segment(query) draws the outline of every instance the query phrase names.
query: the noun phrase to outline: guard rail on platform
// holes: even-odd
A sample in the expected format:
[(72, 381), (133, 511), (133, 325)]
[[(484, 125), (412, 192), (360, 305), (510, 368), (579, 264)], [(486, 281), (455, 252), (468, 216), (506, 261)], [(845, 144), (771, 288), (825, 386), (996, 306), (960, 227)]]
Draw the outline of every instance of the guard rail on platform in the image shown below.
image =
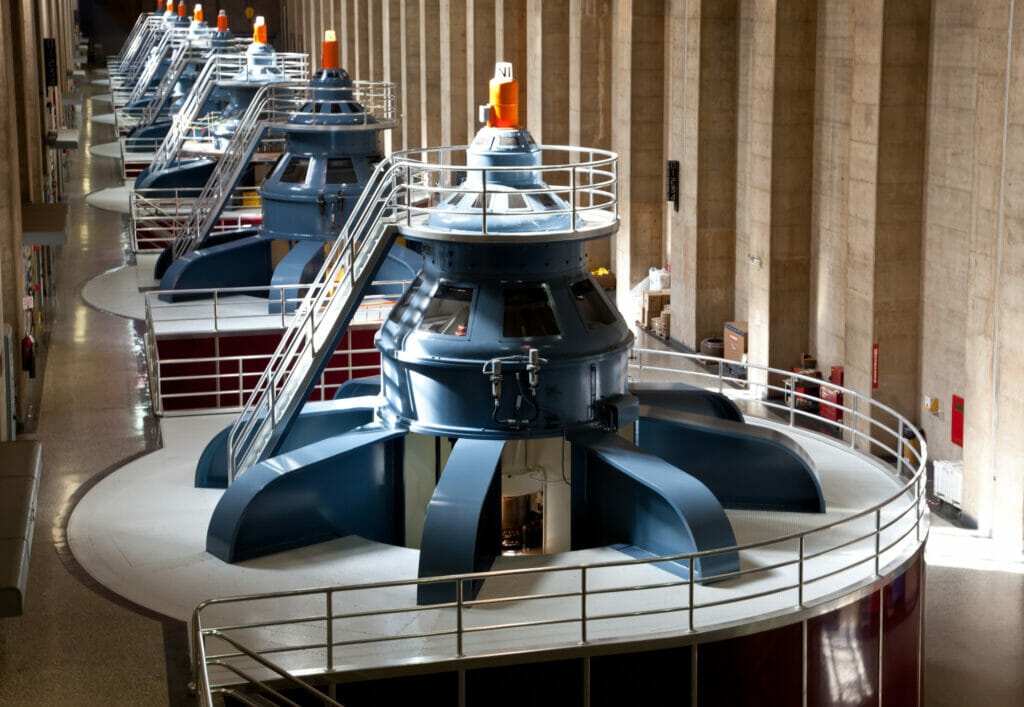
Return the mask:
[[(269, 335), (285, 330), (294, 316), (294, 303), (302, 299), (295, 285), (274, 286), (162, 291), (150, 291), (145, 294), (147, 366), (154, 414), (165, 415), (236, 411), (242, 407), (269, 362), (272, 350), (261, 353), (228, 353), (218, 350), (215, 355), (160, 356), (159, 337), (196, 337), (210, 339), (220, 336)], [(353, 318), (351, 328), (366, 332), (367, 336), (353, 337), (343, 342), (319, 377), (310, 399), (329, 400), (340, 380), (375, 375), (379, 370), (379, 354), (368, 339), (383, 322), (396, 300), (394, 295), (372, 295), (363, 300)], [(380, 281), (373, 285), (406, 289), (408, 281)], [(168, 295), (192, 300), (167, 303), (160, 298)], [(278, 314), (267, 314), (269, 301), (278, 302)]]
[[(845, 510), (838, 517), (792, 533), (718, 550), (652, 558), (537, 567), (213, 599), (198, 605), (189, 624), (195, 688), (202, 704), (212, 705), (216, 696), (245, 686), (236, 676), (244, 670), (257, 679), (268, 674), (251, 656), (270, 657), (290, 674), (314, 678), (373, 668), (376, 679), (411, 665), (445, 661), (445, 670), (459, 670), (462, 659), (523, 654), (541, 650), (585, 648), (593, 642), (646, 640), (655, 635), (695, 635), (714, 632), (717, 639), (743, 629), (756, 600), (755, 618), (805, 615), (897, 571), (918, 553), (929, 531), (926, 497), (926, 444), (909, 421), (889, 407), (853, 391), (795, 373), (690, 354), (634, 348), (630, 366), (634, 378), (694, 383), (751, 401), (745, 414), (792, 428), (813, 417), (817, 441), (836, 446), (892, 476), (895, 490), (870, 507)], [(799, 383), (833, 387), (844, 396), (834, 403), (850, 423), (827, 421), (802, 409), (797, 401), (814, 397), (798, 391)], [(696, 559), (739, 552), (742, 568), (705, 584), (693, 580)], [(416, 586), (426, 583), (453, 583), (456, 601), (428, 606), (416, 605)], [(510, 583), (508, 590), (471, 601), (463, 591), (469, 580)], [(687, 579), (648, 571), (669, 560), (689, 566)], [(744, 375), (764, 376), (770, 383), (751, 383)], [(845, 438), (828, 434), (829, 428)]]

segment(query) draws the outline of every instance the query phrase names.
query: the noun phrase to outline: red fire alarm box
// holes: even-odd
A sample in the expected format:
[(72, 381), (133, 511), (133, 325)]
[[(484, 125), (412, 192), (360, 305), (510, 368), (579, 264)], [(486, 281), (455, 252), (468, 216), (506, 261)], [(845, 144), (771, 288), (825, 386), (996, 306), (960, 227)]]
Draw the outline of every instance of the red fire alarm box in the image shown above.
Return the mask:
[(963, 447), (964, 411), (964, 399), (953, 394), (951, 409), (951, 442), (959, 446)]

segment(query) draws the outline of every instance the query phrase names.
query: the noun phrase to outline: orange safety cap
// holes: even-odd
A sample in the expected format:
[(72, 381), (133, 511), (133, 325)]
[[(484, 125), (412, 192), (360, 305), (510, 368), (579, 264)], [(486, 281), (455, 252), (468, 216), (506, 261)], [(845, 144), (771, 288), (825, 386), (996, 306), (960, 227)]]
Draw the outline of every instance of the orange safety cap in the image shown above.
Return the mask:
[(325, 70), (335, 70), (340, 68), (339, 63), (339, 50), (335, 30), (325, 30), (324, 39), (322, 43), (321, 68)]
[(254, 26), (253, 37), (254, 42), (260, 44), (267, 44), (267, 29), (263, 16), (257, 16), (256, 23)]
[(177, 9), (177, 13), (179, 17), (187, 17), (187, 8), (185, 2), (181, 1), (179, 4)]
[(510, 128), (518, 128), (518, 82), (512, 78), (512, 68), (510, 63), (500, 62), (495, 67), (495, 76), (489, 81), (489, 92), (490, 118), (487, 123), (489, 127)]
[(224, 32), (228, 31), (228, 19), (225, 11), (220, 9), (217, 19), (217, 25), (218, 31)]
[(194, 14), (193, 19), (197, 22), (202, 22), (204, 19), (203, 9), (201, 4), (196, 4), (194, 10)]

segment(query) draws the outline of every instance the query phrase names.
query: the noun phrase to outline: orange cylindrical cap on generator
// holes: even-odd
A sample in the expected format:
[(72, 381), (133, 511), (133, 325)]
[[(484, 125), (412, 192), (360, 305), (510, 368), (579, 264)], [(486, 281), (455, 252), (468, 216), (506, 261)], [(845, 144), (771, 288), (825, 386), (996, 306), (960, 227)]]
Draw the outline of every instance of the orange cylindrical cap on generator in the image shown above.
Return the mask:
[(335, 70), (340, 68), (339, 63), (339, 50), (335, 30), (326, 30), (322, 44), (321, 68), (325, 70)]
[(489, 94), (490, 116), (488, 127), (519, 128), (518, 113), (518, 82), (512, 78), (512, 64), (505, 62), (498, 62), (495, 68), (495, 76), (489, 81)]
[(253, 38), (254, 42), (260, 44), (267, 44), (267, 29), (264, 18), (263, 16), (257, 16), (255, 26), (254, 24)]

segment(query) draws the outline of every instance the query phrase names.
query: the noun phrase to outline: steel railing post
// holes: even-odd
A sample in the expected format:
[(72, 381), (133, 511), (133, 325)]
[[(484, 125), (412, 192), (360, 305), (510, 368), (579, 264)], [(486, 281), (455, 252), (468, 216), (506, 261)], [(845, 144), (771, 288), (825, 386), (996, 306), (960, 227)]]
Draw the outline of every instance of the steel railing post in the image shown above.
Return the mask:
[(805, 568), (804, 564), (805, 544), (805, 536), (801, 534), (798, 540), (798, 605), (802, 608), (804, 605), (804, 576)]
[(881, 544), (881, 510), (880, 508), (875, 511), (875, 545), (874, 566), (874, 570), (876, 577), (879, 576)]
[(858, 416), (857, 405), (858, 397), (854, 397), (851, 402), (851, 430), (850, 447), (854, 448), (857, 434), (857, 428)]
[(581, 603), (581, 644), (587, 644), (587, 569), (585, 566), (581, 568), (581, 589), (580, 593)]
[(333, 627), (333, 592), (327, 590), (326, 595), (326, 650), (327, 662), (326, 669), (328, 673), (332, 672), (334, 660), (333, 653), (334, 646)]
[(793, 427), (795, 423), (795, 412), (797, 389), (797, 381), (794, 375), (789, 378), (789, 387), (790, 391), (789, 400), (789, 426)]
[(694, 604), (695, 598), (695, 558), (691, 555), (688, 560), (688, 580), (689, 608), (688, 617), (689, 631), (692, 632), (695, 630), (695, 608)]
[(463, 580), (455, 579), (456, 597), (456, 639), (457, 657), (464, 657), (463, 646)]

